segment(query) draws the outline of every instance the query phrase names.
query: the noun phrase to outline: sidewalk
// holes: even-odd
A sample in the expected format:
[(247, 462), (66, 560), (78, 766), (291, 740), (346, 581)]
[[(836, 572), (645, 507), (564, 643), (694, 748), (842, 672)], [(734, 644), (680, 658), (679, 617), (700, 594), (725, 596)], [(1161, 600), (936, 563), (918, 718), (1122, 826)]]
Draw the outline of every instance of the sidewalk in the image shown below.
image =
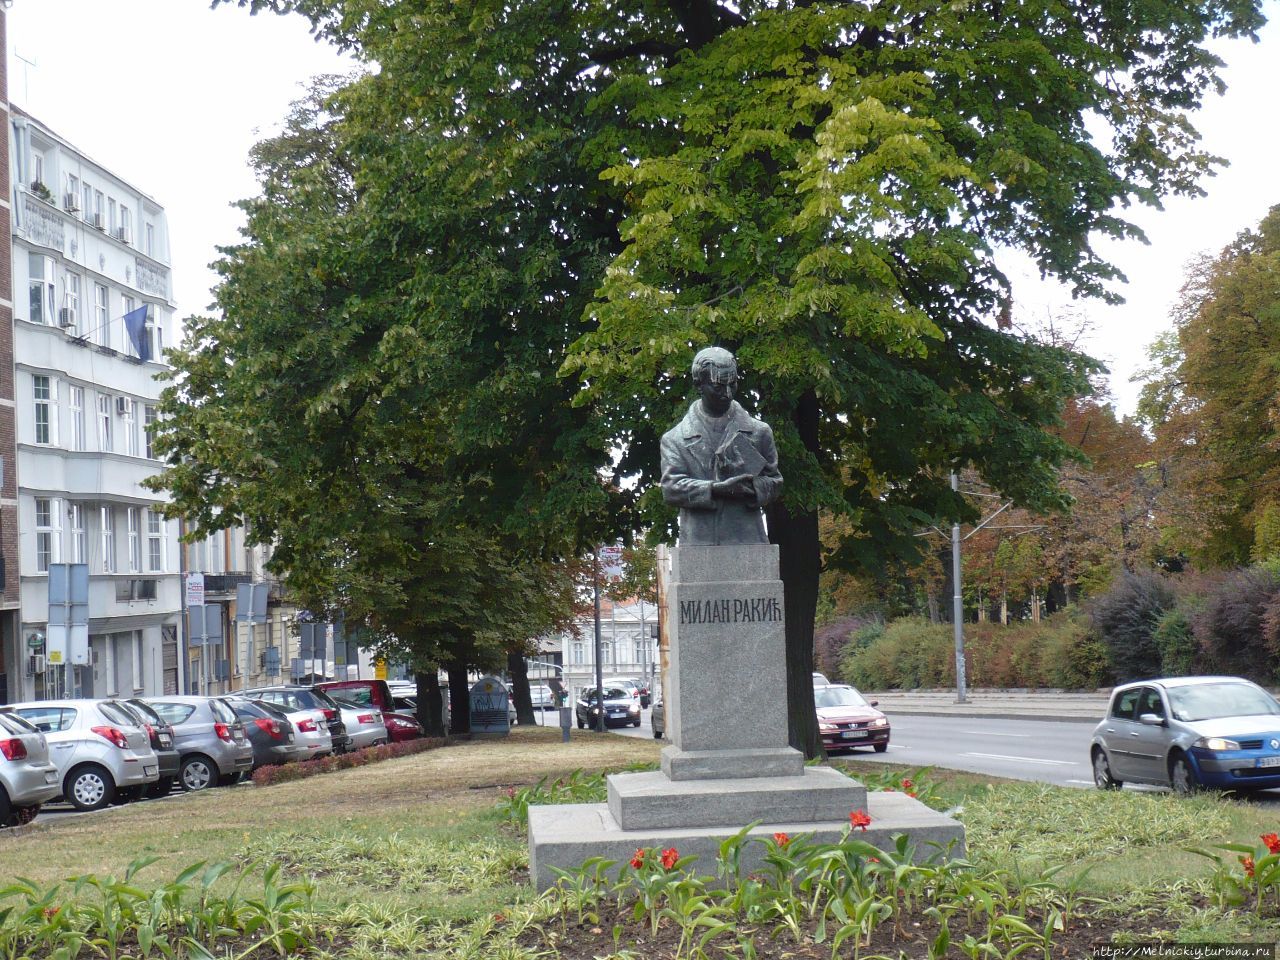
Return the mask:
[(966, 703), (956, 703), (956, 690), (880, 691), (861, 691), (866, 699), (878, 701), (878, 708), (891, 717), (895, 715), (919, 715), (1006, 719), (1013, 718), (1054, 721), (1098, 722), (1104, 715), (1109, 701), (1110, 691), (1074, 692), (1023, 690), (1001, 690), (981, 688), (967, 690)]

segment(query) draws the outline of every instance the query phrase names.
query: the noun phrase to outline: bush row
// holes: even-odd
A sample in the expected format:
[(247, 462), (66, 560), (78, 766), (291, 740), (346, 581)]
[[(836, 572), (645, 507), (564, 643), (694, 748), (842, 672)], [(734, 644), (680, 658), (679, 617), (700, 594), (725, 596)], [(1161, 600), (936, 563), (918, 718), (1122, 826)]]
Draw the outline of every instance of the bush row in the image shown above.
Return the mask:
[[(1068, 689), (1094, 689), (1109, 682), (1106, 650), (1092, 632), (1088, 616), (1075, 607), (1034, 624), (965, 623), (966, 682), (974, 687), (1048, 687)], [(922, 618), (912, 617), (893, 621), (881, 628), (863, 630), (852, 637), (841, 661), (840, 676), (850, 683), (870, 689), (945, 687), (955, 684), (955, 660), (953, 630), (950, 624), (934, 624)]]
[(414, 740), (373, 746), (342, 754), (333, 754), (311, 760), (288, 764), (263, 766), (253, 772), (252, 779), (258, 787), (298, 780), (321, 774), (363, 766), (373, 762), (416, 754), (443, 746), (446, 741), (440, 738), (420, 738)]

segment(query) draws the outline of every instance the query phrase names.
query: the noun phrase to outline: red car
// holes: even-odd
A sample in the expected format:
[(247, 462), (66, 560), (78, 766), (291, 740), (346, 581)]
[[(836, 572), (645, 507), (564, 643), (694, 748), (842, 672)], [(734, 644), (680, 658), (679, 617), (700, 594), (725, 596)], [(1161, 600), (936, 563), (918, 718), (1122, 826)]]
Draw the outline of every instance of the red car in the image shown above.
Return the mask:
[(400, 713), (383, 713), (383, 718), (390, 742), (398, 742), (416, 739), (422, 737), (424, 733), (424, 729), (417, 719), (411, 715)]
[(889, 744), (890, 724), (884, 714), (875, 708), (878, 702), (865, 700), (856, 689), (847, 685), (831, 684), (814, 686), (814, 695), (819, 729), (825, 750), (829, 753), (860, 747), (870, 746), (878, 753), (886, 752)]

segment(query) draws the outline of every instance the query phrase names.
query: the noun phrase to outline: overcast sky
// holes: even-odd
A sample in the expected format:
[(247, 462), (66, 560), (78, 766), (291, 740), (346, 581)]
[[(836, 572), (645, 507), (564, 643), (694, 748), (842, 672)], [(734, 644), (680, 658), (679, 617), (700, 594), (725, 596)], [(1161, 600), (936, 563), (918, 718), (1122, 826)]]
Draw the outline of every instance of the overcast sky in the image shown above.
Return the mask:
[[(356, 64), (311, 38), (301, 17), (255, 16), (228, 6), (211, 12), (207, 0), (15, 0), (8, 14), (9, 97), (88, 155), (157, 199), (168, 211), (178, 316), (205, 311), (216, 276), (207, 269), (219, 245), (235, 242), (243, 216), (229, 204), (257, 192), (247, 161), (249, 147), (275, 130), (291, 102), (301, 97), (311, 76), (353, 70)], [(1270, 206), (1280, 203), (1280, 106), (1280, 24), (1263, 30), (1261, 43), (1233, 42), (1215, 46), (1227, 64), (1228, 95), (1213, 99), (1196, 121), (1209, 148), (1232, 165), (1205, 184), (1208, 197), (1168, 202), (1165, 212), (1142, 212), (1135, 218), (1151, 239), (1151, 245), (1102, 243), (1098, 247), (1129, 276), (1126, 306), (1111, 309), (1096, 303), (1073, 304), (1067, 294), (1020, 267), (1015, 272), (1016, 319), (1027, 324), (1072, 311), (1093, 323), (1093, 333), (1082, 346), (1113, 369), (1112, 385), (1120, 410), (1131, 412), (1138, 389), (1127, 380), (1143, 364), (1145, 345), (1169, 324), (1169, 307), (1177, 295), (1185, 263), (1200, 251), (1219, 249), (1244, 228), (1255, 226)], [(1267, 0), (1267, 14), (1280, 20), (1280, 2)]]

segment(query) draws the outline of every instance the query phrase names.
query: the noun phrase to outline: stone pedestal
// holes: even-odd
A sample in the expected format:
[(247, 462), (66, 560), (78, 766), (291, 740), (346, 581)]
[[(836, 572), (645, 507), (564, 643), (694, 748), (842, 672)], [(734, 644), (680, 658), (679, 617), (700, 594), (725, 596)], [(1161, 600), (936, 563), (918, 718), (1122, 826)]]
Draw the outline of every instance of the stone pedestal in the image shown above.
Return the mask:
[[(778, 573), (777, 546), (753, 545), (689, 546), (671, 549), (671, 571), (659, 570), (665, 586), (664, 628), (670, 648), (664, 695), (670, 745), (661, 752), (661, 772), (610, 775), (606, 804), (532, 807), (529, 812), (531, 878), (540, 890), (555, 883), (553, 868), (574, 869), (591, 855), (626, 861), (639, 847), (676, 846), (682, 854), (698, 854), (703, 873), (712, 873), (720, 842), (752, 822), (761, 823), (751, 834), (770, 838), (774, 832), (809, 833), (821, 840), (838, 841), (853, 810), (867, 810), (873, 824), (863, 839), (886, 846), (896, 834), (909, 832), (921, 857), (930, 853), (929, 842), (944, 846), (957, 840), (956, 854), (963, 853), (963, 826), (902, 794), (870, 794), (857, 782), (828, 767), (805, 767), (802, 754), (788, 746), (783, 589)], [(764, 845), (751, 843), (743, 851), (744, 870), (757, 866)]]

